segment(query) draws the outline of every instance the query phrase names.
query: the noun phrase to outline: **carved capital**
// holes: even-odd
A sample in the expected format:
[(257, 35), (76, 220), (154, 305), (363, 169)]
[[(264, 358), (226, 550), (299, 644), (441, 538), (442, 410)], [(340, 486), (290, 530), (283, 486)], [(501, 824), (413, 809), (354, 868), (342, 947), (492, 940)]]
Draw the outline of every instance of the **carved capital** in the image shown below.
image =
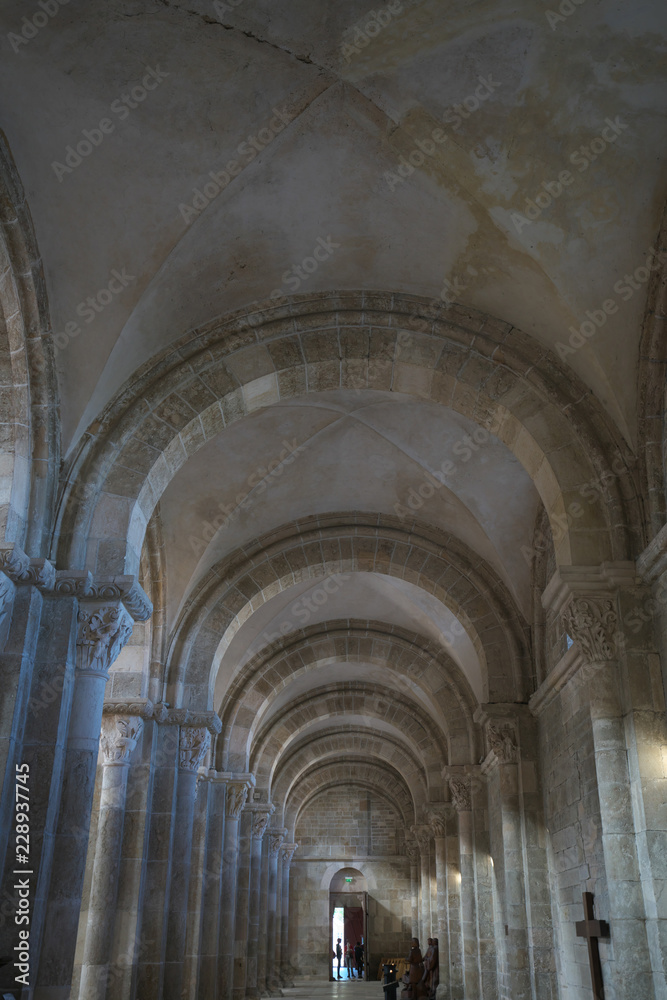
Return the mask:
[(78, 613), (77, 658), (77, 666), (79, 670), (95, 673), (107, 676), (109, 669), (130, 637), (133, 629), (133, 619), (122, 606), (115, 605), (92, 608), (82, 605)]
[(15, 591), (15, 586), (13, 582), (4, 572), (0, 571), (0, 630), (5, 621), (9, 616), (12, 608)]
[(197, 772), (210, 746), (211, 737), (207, 728), (186, 726), (180, 729), (179, 748), (179, 769), (190, 772)]
[(247, 782), (237, 782), (233, 781), (228, 784), (226, 796), (226, 805), (227, 817), (231, 819), (238, 819), (246, 803), (248, 794), (248, 786)]
[(416, 841), (411, 839), (406, 839), (406, 853), (411, 865), (418, 865), (420, 855), (419, 851), (419, 847)]
[(282, 869), (284, 874), (286, 869), (289, 870), (293, 856), (299, 845), (295, 843), (282, 843), (279, 849), (282, 863)]
[(493, 752), (498, 762), (503, 764), (516, 763), (518, 759), (518, 747), (515, 727), (509, 723), (495, 721), (487, 723), (487, 739), (489, 750)]
[(449, 780), (449, 786), (453, 804), (457, 812), (468, 811), (472, 809), (471, 798), (471, 782), (469, 778), (461, 777), (451, 777)]
[(436, 838), (441, 838), (446, 836), (447, 814), (447, 807), (429, 806), (426, 810), (426, 815), (432, 836)]
[(272, 807), (263, 806), (261, 809), (256, 807), (252, 809), (252, 837), (261, 841), (268, 826), (272, 811)]
[(587, 597), (572, 597), (562, 613), (563, 625), (573, 641), (577, 643), (588, 663), (598, 663), (614, 659), (616, 652), (614, 641), (618, 620), (614, 604), (609, 598), (585, 596)]
[(154, 707), (150, 700), (146, 699), (134, 699), (130, 700), (105, 700), (103, 707), (103, 715), (136, 715), (143, 719), (152, 719)]
[(426, 824), (412, 826), (412, 831), (418, 843), (420, 853), (422, 856), (430, 854), (430, 844), (433, 834), (430, 826)]
[(268, 833), (269, 840), (268, 843), (268, 852), (270, 858), (277, 858), (281, 845), (285, 838), (287, 830), (280, 830), (270, 829)]
[(100, 742), (104, 757), (104, 765), (124, 765), (129, 766), (130, 758), (136, 746), (143, 729), (143, 720), (137, 716), (110, 716), (106, 715), (104, 721)]

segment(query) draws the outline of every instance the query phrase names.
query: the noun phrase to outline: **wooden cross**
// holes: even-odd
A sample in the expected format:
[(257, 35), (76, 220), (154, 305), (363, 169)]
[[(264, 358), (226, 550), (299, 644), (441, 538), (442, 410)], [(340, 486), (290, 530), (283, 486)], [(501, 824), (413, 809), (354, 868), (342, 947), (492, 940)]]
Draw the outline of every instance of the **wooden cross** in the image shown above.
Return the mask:
[(592, 893), (584, 891), (583, 896), (584, 915), (585, 919), (576, 923), (576, 935), (587, 939), (593, 991), (595, 1000), (604, 1000), (604, 990), (602, 976), (602, 969), (599, 954), (598, 938), (609, 936), (609, 925), (604, 921), (594, 919), (594, 898)]

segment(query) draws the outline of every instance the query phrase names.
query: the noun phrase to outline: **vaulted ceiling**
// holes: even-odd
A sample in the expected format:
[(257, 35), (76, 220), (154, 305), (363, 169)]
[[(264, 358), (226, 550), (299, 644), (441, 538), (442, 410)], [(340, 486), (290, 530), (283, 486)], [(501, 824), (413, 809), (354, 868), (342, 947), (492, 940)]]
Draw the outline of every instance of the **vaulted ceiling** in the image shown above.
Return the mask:
[[(67, 4), (26, 27), (35, 12), (21, 0), (5, 0), (1, 12), (3, 58), (0, 64), (0, 116), (27, 195), (43, 264), (57, 355), (63, 454), (69, 462), (145, 371), (186, 335), (237, 313), (304, 295), (322, 312), (327, 292), (384, 294), (389, 316), (394, 294), (461, 305), (470, 325), (492, 316), (499, 331), (515, 328), (556, 380), (553, 358), (560, 358), (620, 448), (636, 447), (638, 346), (645, 311), (648, 273), (638, 272), (655, 242), (667, 191), (664, 157), (666, 7), (657, 1), (588, 0), (551, 9), (543, 0), (403, 0), (371, 7), (370, 0), (276, 2), (272, 0), (169, 0)], [(289, 367), (264, 349), (249, 364), (242, 351), (225, 363), (233, 376), (254, 386), (255, 402), (212, 432), (165, 481), (156, 512), (163, 540), (167, 672), (186, 647), (191, 658), (203, 647), (201, 677), (214, 708), (224, 714), (227, 696), (255, 656), (257, 671), (304, 627), (309, 648), (335, 625), (349, 636), (403, 633), (428, 647), (432, 672), (406, 686), (379, 653), (353, 653), (340, 645), (279, 691), (248, 703), (257, 714), (236, 763), (251, 766), (254, 741), (311, 698), (319, 708), (294, 729), (293, 741), (365, 730), (366, 693), (376, 684), (440, 732), (451, 755), (452, 719), (438, 695), (443, 677), (453, 678), (466, 705), (499, 697), (483, 636), (492, 592), (504, 609), (497, 621), (512, 620), (514, 656), (522, 659), (534, 608), (532, 566), (523, 553), (543, 512), (546, 493), (507, 435), (482, 434), (463, 404), (445, 404), (420, 382), (304, 385), (268, 391), (273, 373)], [(230, 624), (183, 639), (187, 617), (217, 614), (210, 581), (280, 548), (287, 536), (313, 520), (338, 538), (357, 531), (436, 550), (444, 574), (455, 545), (468, 554), (470, 604), (418, 567), (400, 574), (339, 551), (316, 570), (275, 576)], [(427, 786), (432, 752), (385, 715), (370, 726), (420, 766)], [(320, 710), (326, 690), (355, 691), (360, 695), (330, 713)], [(433, 482), (448, 459), (453, 463), (441, 486)], [(570, 341), (585, 322), (590, 335)]]

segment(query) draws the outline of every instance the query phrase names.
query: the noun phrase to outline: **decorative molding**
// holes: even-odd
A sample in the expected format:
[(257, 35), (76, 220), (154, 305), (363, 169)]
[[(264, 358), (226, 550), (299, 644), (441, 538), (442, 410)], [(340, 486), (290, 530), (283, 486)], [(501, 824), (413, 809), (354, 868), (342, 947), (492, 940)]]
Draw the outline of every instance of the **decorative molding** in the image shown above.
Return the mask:
[(207, 727), (183, 726), (180, 731), (179, 738), (179, 769), (192, 773), (197, 772), (210, 746), (211, 736)]
[(405, 846), (406, 844), (406, 853), (411, 865), (417, 865), (420, 857), (419, 847), (416, 841), (411, 839), (406, 839)]
[(433, 836), (433, 832), (430, 826), (426, 824), (419, 824), (421, 825), (416, 825), (411, 828), (419, 846), (419, 851), (422, 856), (430, 854), (430, 843)]
[(226, 814), (229, 819), (238, 819), (246, 803), (249, 789), (247, 781), (241, 782), (233, 781), (228, 784), (226, 795)]
[(251, 829), (253, 839), (261, 840), (263, 837), (275, 808), (273, 805), (259, 804), (248, 804), (247, 809), (252, 813), (252, 824)]
[(542, 713), (552, 702), (569, 682), (573, 678), (578, 674), (585, 663), (584, 657), (579, 647), (573, 645), (561, 658), (555, 666), (551, 669), (542, 683), (529, 700), (529, 708), (534, 717), (539, 717)]
[(516, 763), (518, 759), (518, 747), (515, 727), (509, 723), (495, 722), (488, 722), (486, 731), (489, 748), (494, 754), (498, 762), (502, 764)]
[(38, 558), (29, 558), (18, 546), (0, 549), (0, 570), (16, 584), (32, 584), (45, 593), (103, 602), (120, 601), (135, 621), (146, 621), (152, 614), (152, 604), (135, 577), (131, 575), (122, 575), (95, 578), (88, 570), (57, 570), (49, 560)]
[(124, 717), (114, 716), (112, 724), (104, 724), (100, 741), (101, 746), (104, 756), (104, 765), (111, 765), (121, 764), (129, 766), (131, 755), (135, 748), (144, 726), (142, 719), (137, 716), (130, 716)]
[(447, 836), (447, 821), (450, 810), (446, 805), (429, 805), (425, 807), (424, 811), (431, 833), (434, 838), (441, 838)]
[(80, 608), (78, 614), (77, 657), (77, 666), (79, 670), (108, 676), (109, 669), (131, 636), (134, 622), (130, 615), (121, 607), (112, 605), (89, 610), (84, 606)]
[(559, 615), (571, 597), (583, 597), (612, 594), (620, 589), (633, 588), (641, 582), (637, 575), (637, 568), (634, 562), (625, 561), (621, 562), (604, 562), (597, 566), (562, 566), (557, 569), (542, 594), (542, 604), (545, 610), (551, 610), (554, 614)]
[(450, 777), (448, 782), (453, 805), (457, 812), (470, 811), (472, 807), (471, 784), (471, 778), (457, 776)]
[(185, 708), (172, 708), (166, 704), (161, 702), (154, 705), (153, 716), (158, 723), (168, 725), (188, 726), (198, 728), (206, 728), (212, 736), (219, 734), (222, 728), (222, 724), (218, 714), (212, 711), (195, 712)]
[(275, 829), (270, 829), (268, 832), (268, 851), (270, 859), (277, 858), (281, 845), (284, 840), (287, 833), (286, 829), (279, 830)]
[(614, 640), (617, 629), (618, 619), (613, 601), (606, 597), (574, 596), (562, 612), (561, 617), (566, 631), (578, 646), (589, 664), (613, 660), (616, 655)]
[(0, 571), (0, 629), (3, 625), (5, 620), (9, 615), (12, 609), (15, 592), (15, 584), (4, 572)]
[(111, 716), (116, 715), (130, 715), (137, 716), (145, 720), (153, 718), (154, 708), (153, 703), (147, 699), (135, 699), (137, 700), (119, 701), (113, 700), (105, 701), (103, 705), (103, 714)]

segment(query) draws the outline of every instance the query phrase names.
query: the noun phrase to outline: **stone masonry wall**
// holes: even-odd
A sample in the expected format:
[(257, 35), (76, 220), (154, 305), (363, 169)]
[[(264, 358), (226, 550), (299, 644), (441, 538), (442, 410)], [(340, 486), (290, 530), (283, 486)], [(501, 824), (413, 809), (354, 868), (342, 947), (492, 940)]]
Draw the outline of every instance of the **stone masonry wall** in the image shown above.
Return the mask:
[(300, 816), (296, 829), (295, 840), (300, 845), (291, 867), (290, 937), (295, 975), (328, 977), (330, 949), (329, 906), (329, 885), (336, 872), (345, 867), (355, 867), (367, 878), (369, 902), (368, 941), (371, 978), (375, 978), (381, 958), (407, 954), (411, 933), (411, 899), (409, 863), (405, 855), (402, 820), (389, 804), (377, 795), (352, 786), (325, 790), (313, 798)]

